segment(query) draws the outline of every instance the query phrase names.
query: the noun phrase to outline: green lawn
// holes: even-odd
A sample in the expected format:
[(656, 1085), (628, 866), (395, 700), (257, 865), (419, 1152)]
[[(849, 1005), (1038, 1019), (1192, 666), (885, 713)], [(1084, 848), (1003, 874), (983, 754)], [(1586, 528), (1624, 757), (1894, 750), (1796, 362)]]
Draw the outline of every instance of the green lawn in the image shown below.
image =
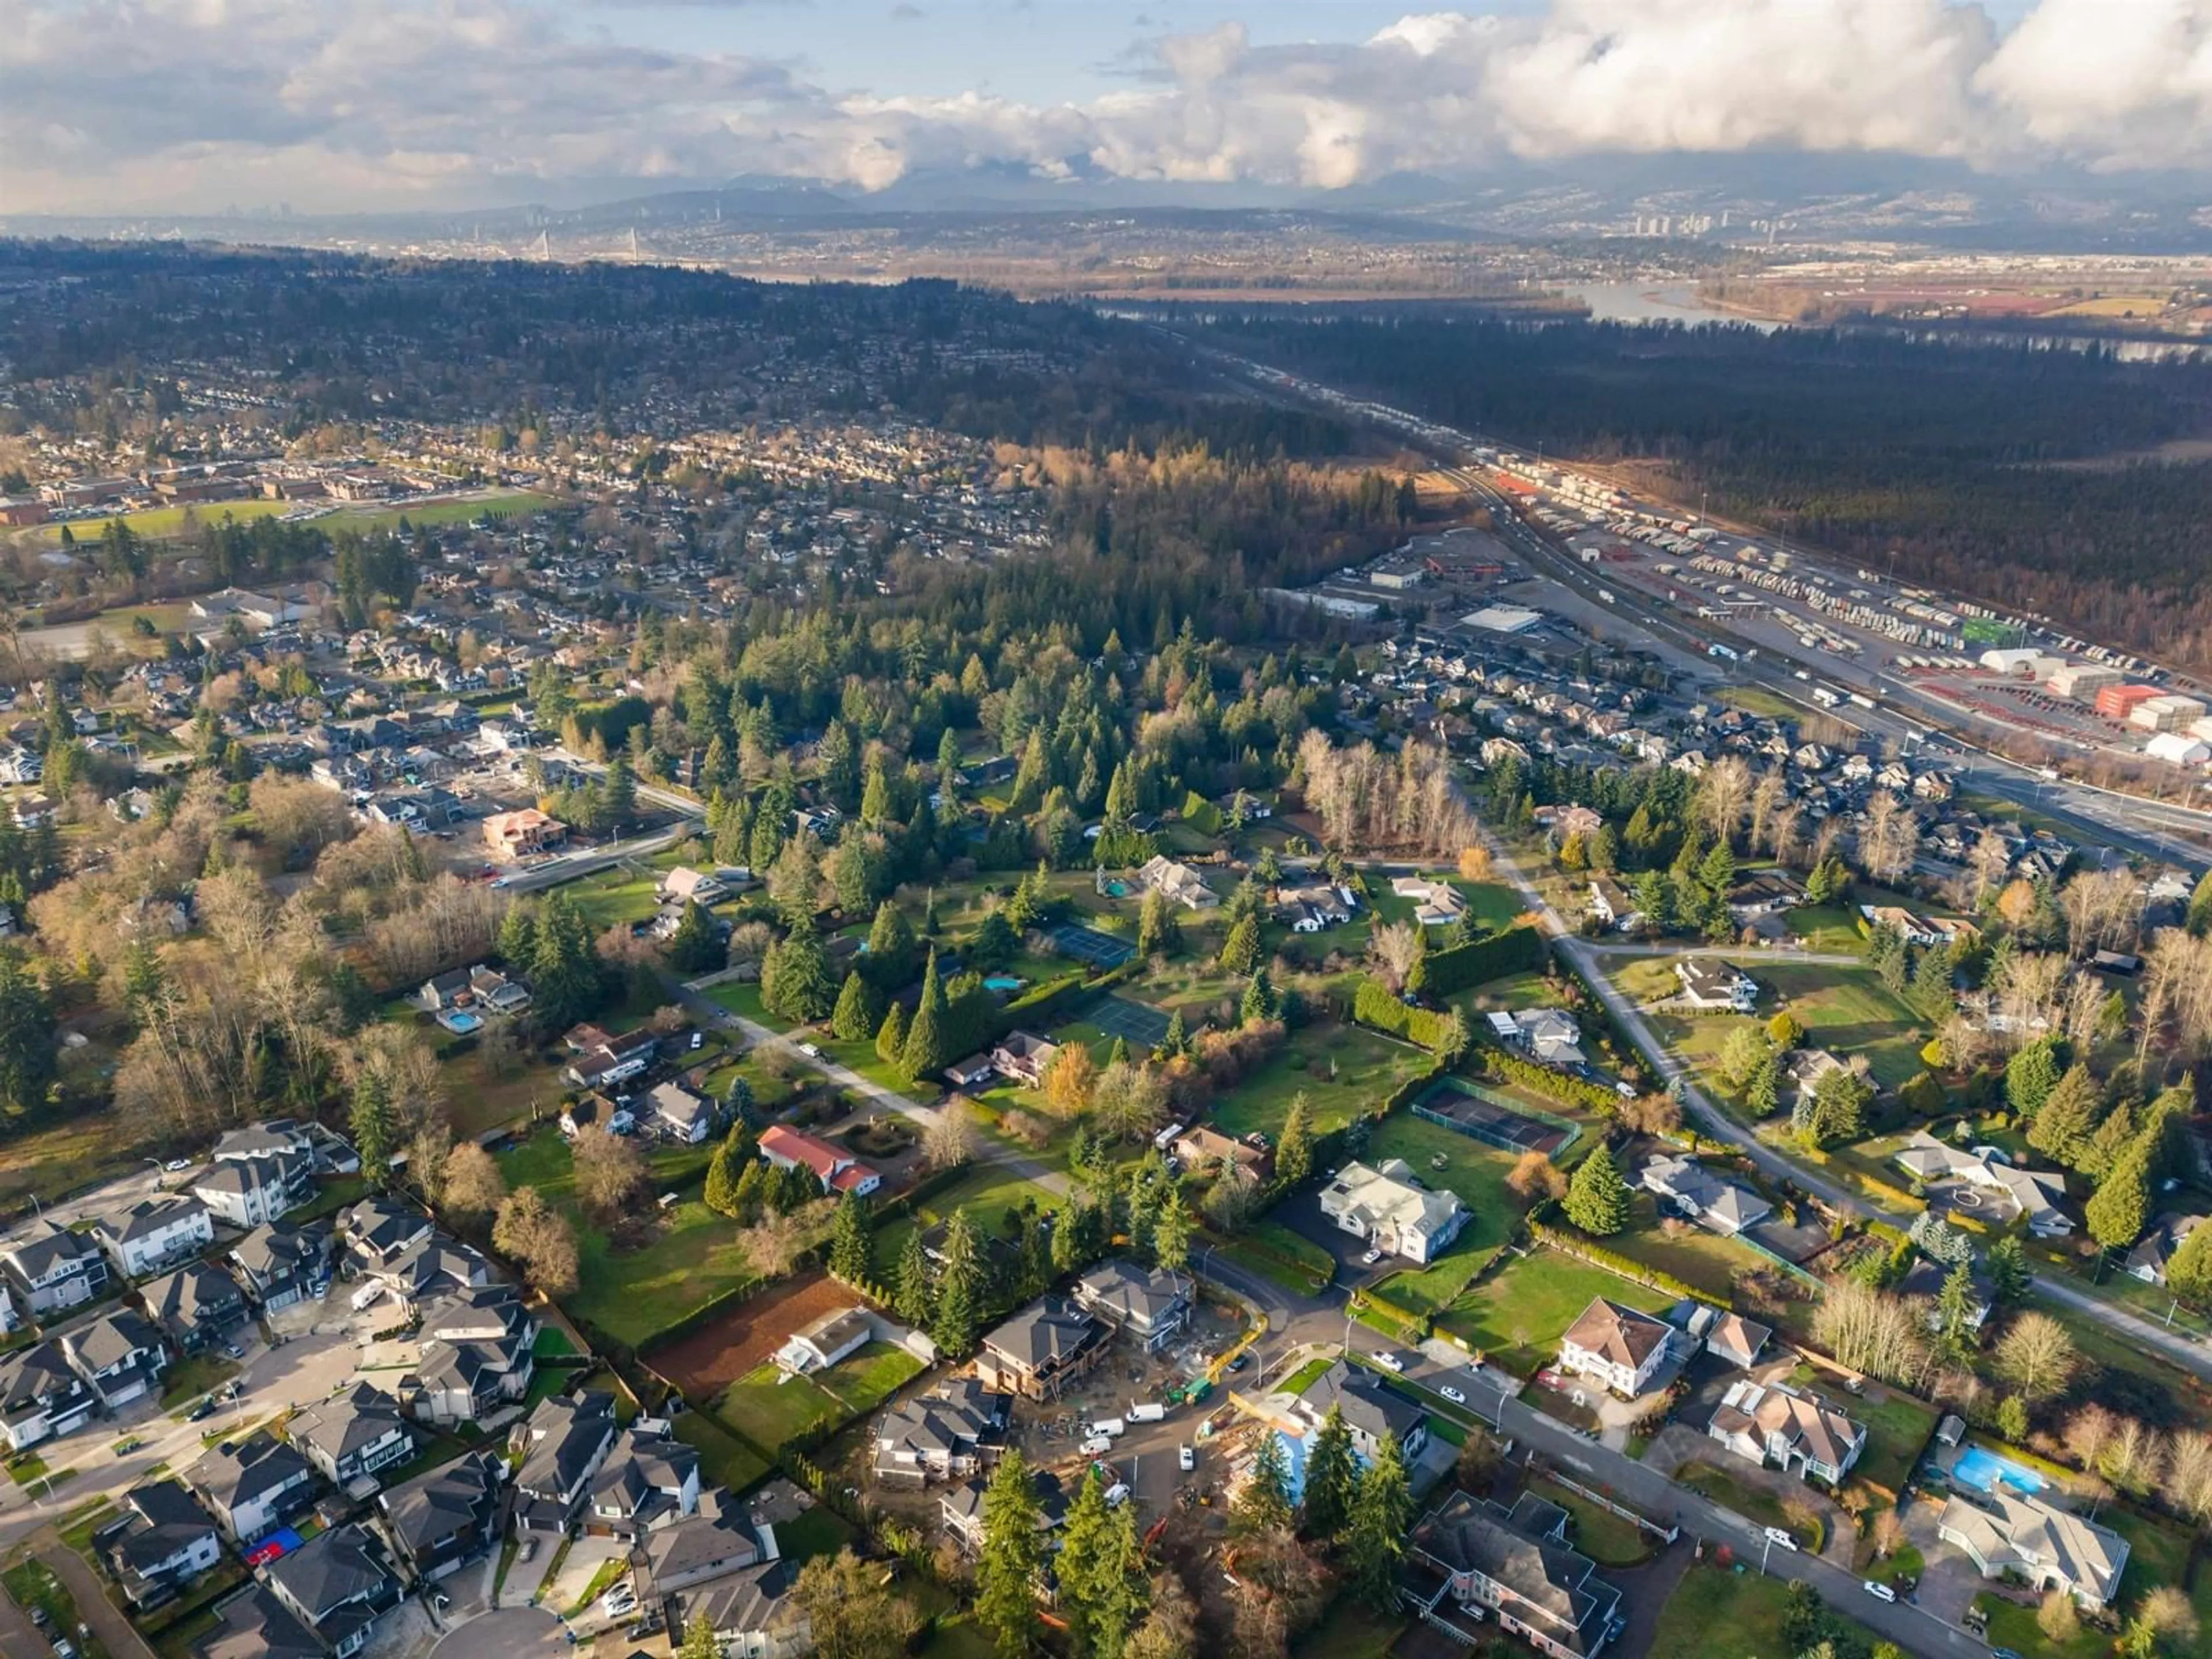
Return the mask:
[(1370, 1163), (1401, 1158), (1431, 1189), (1453, 1191), (1468, 1207), (1468, 1218), (1461, 1233), (1442, 1256), (1423, 1267), (1394, 1274), (1382, 1288), (1393, 1301), (1436, 1312), (1449, 1305), (1510, 1237), (1521, 1221), (1522, 1207), (1504, 1183), (1516, 1159), (1473, 1139), (1401, 1110), (1385, 1120), (1371, 1134), (1366, 1156)]
[(1669, 1232), (1658, 1213), (1656, 1195), (1638, 1190), (1633, 1197), (1629, 1227), (1620, 1234), (1603, 1241), (1607, 1247), (1680, 1279), (1725, 1304), (1732, 1300), (1735, 1275), (1772, 1267), (1769, 1261), (1745, 1245), (1691, 1223), (1680, 1224)]
[(1633, 1523), (1552, 1481), (1531, 1481), (1528, 1491), (1566, 1510), (1573, 1518), (1570, 1538), (1575, 1548), (1601, 1566), (1631, 1566), (1644, 1561), (1653, 1553), (1657, 1545)]
[(1654, 1016), (1654, 1024), (1673, 1048), (1709, 1073), (1732, 1030), (1753, 1021), (1762, 1025), (1779, 1010), (1786, 1007), (1806, 1029), (1808, 1046), (1827, 1048), (1841, 1055), (1865, 1055), (1879, 1084), (1894, 1089), (1923, 1068), (1918, 1052), (1930, 1033), (1919, 1016), (1889, 993), (1873, 973), (1855, 968), (1774, 963), (1756, 959), (1736, 963), (1759, 981), (1763, 991), (1756, 1014), (1692, 1017), (1669, 1014)]
[(759, 1480), (775, 1466), (767, 1454), (737, 1438), (703, 1413), (695, 1410), (679, 1413), (672, 1422), (676, 1437), (699, 1449), (702, 1474), (709, 1480), (733, 1494), (741, 1494)]
[(764, 1364), (726, 1389), (717, 1403), (718, 1415), (759, 1444), (772, 1449), (820, 1421), (842, 1422), (848, 1414), (840, 1402), (810, 1380), (783, 1372), (772, 1364)]
[(1720, 1505), (1764, 1526), (1781, 1527), (1795, 1534), (1806, 1550), (1818, 1552), (1823, 1537), (1817, 1522), (1811, 1529), (1788, 1516), (1782, 1500), (1767, 1491), (1739, 1478), (1736, 1469), (1725, 1467), (1729, 1455), (1716, 1449), (1716, 1462), (1693, 1462), (1680, 1467), (1674, 1477), (1677, 1483), (1699, 1493)]
[(1903, 1394), (1893, 1392), (1878, 1405), (1865, 1398), (1847, 1403), (1850, 1414), (1867, 1426), (1868, 1443), (1854, 1473), (1871, 1484), (1894, 1493), (1900, 1490), (1920, 1452), (1934, 1431), (1939, 1415), (1937, 1409)]
[(708, 1000), (739, 1018), (773, 1026), (778, 1023), (766, 1011), (761, 999), (760, 988), (757, 981), (726, 981), (702, 993)]
[(1316, 1244), (1277, 1223), (1262, 1220), (1249, 1225), (1243, 1234), (1218, 1246), (1218, 1254), (1297, 1295), (1310, 1295), (1334, 1279), (1335, 1259)]
[(818, 1503), (789, 1522), (777, 1524), (775, 1530), (781, 1559), (789, 1561), (794, 1569), (817, 1556), (832, 1554), (854, 1540), (854, 1531), (839, 1516)]
[[(985, 1235), (998, 1236), (1005, 1212), (1033, 1198), (1040, 1211), (1056, 1212), (1066, 1202), (1062, 1198), (1000, 1164), (982, 1164), (971, 1166), (960, 1180), (925, 1201), (919, 1210), (919, 1225), (931, 1226), (963, 1209)], [(874, 1237), (874, 1258), (879, 1271), (887, 1271), (897, 1258), (907, 1234), (918, 1224), (915, 1216), (902, 1216), (878, 1228)]]
[(873, 1342), (813, 1380), (819, 1389), (843, 1407), (845, 1415), (860, 1416), (875, 1408), (926, 1369), (922, 1360), (896, 1343)]
[(1602, 1297), (1631, 1308), (1656, 1313), (1671, 1304), (1674, 1298), (1556, 1250), (1539, 1249), (1507, 1264), (1489, 1279), (1462, 1296), (1438, 1321), (1443, 1327), (1483, 1352), (1490, 1360), (1523, 1377), (1555, 1359), (1559, 1337), (1594, 1297)]
[(1358, 1027), (1322, 1020), (1297, 1029), (1285, 1047), (1216, 1104), (1212, 1127), (1237, 1138), (1255, 1129), (1279, 1135), (1294, 1096), (1302, 1091), (1307, 1094), (1316, 1133), (1325, 1133), (1372, 1109), (1402, 1084), (1429, 1071), (1433, 1062), (1425, 1052)]
[[(820, 1030), (809, 1037), (829, 1060), (860, 1073), (881, 1086), (924, 1104), (934, 1103), (944, 1092), (942, 1086), (934, 1081), (909, 1079), (877, 1054), (872, 1041), (843, 1041)], [(770, 1018), (770, 1025), (781, 1025), (781, 1022)]]
[(217, 1353), (202, 1353), (181, 1359), (164, 1374), (161, 1403), (165, 1409), (185, 1404), (209, 1392), (239, 1373), (239, 1364)]
[(1866, 940), (1857, 929), (1858, 917), (1855, 910), (1839, 906), (1802, 906), (1785, 914), (1786, 925), (1813, 950), (1826, 954), (1864, 953)]
[(1784, 1579), (1759, 1576), (1754, 1565), (1738, 1572), (1708, 1565), (1692, 1565), (1664, 1607), (1647, 1659), (1796, 1659), (1783, 1636), (1787, 1591)]

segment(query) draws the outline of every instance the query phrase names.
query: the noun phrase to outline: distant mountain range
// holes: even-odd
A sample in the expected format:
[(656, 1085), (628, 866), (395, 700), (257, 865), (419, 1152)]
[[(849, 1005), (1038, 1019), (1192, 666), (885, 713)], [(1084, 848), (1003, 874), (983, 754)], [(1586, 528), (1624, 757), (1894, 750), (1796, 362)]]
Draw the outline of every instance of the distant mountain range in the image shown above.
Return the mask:
[(856, 228), (1105, 214), (1190, 216), (1300, 212), (1388, 239), (1549, 240), (1646, 233), (1727, 247), (1778, 240), (1795, 243), (1886, 242), (2026, 253), (2184, 254), (2212, 252), (2212, 183), (2193, 173), (1985, 175), (1957, 163), (1901, 157), (1793, 154), (1733, 155), (1624, 155), (1507, 167), (1467, 177), (1396, 175), (1340, 191), (1259, 185), (1164, 185), (1093, 175), (1059, 183), (1012, 167), (915, 173), (873, 195), (813, 181), (748, 176), (639, 193), (635, 180), (579, 181), (535, 204), (411, 213), (306, 215), (245, 210), (226, 216), (98, 217), (0, 214), (0, 233), (20, 235), (187, 239), (220, 242), (464, 251), (468, 245), (603, 236), (716, 222), (754, 232), (805, 233), (842, 225)]

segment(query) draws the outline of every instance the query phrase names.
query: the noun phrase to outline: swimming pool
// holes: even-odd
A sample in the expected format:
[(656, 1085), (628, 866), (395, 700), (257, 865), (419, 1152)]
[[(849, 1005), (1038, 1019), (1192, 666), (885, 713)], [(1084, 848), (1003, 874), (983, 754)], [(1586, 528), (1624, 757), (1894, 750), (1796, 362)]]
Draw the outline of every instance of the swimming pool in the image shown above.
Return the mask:
[(2039, 1493), (2048, 1484), (2046, 1477), (2017, 1462), (1974, 1444), (1963, 1450), (1951, 1469), (1953, 1480), (1988, 1494), (2000, 1483), (2027, 1496)]
[(1019, 990), (1027, 982), (1021, 978), (1006, 975), (994, 975), (985, 979), (983, 982), (985, 988), (995, 992), (1012, 992)]
[(465, 1035), (477, 1030), (483, 1023), (481, 1016), (465, 1010), (451, 1010), (441, 1016), (441, 1022), (446, 1028), (458, 1035)]
[(1117, 898), (1127, 896), (1130, 890), (1126, 884), (1117, 879), (1109, 879), (1105, 884), (1104, 890), (1106, 896)]

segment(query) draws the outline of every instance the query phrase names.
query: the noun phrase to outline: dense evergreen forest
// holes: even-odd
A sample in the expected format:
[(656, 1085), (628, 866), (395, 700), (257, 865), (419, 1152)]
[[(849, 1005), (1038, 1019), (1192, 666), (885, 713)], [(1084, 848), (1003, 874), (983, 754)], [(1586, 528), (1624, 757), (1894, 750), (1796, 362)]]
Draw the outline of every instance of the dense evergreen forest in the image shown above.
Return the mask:
[(1226, 322), (1217, 331), (1231, 349), (1394, 402), (1489, 438), (1601, 461), (1639, 459), (1664, 464), (1688, 500), (1706, 490), (1714, 514), (1763, 524), (1858, 560), (1875, 561), (1963, 595), (2046, 613), (2080, 631), (2203, 667), (2212, 665), (2212, 465), (2114, 460), (2107, 466), (2063, 465), (2130, 454), (2212, 428), (2212, 366), (2120, 363), (2106, 353), (1917, 341), (1889, 333), (1572, 325), (1534, 328), (1481, 319), (1293, 323), (1275, 316)]

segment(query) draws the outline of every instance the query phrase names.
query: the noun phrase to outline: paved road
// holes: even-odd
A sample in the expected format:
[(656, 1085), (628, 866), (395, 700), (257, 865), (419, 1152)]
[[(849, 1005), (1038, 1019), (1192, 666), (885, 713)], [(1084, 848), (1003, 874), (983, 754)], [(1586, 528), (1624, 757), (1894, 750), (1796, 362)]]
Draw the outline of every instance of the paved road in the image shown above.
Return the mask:
[[(1511, 856), (1486, 831), (1496, 870), (1519, 890), (1565, 957), (1580, 971), (1665, 1082), (1675, 1085), (1686, 1113), (1703, 1137), (1738, 1148), (1769, 1177), (1792, 1182), (1844, 1213), (1908, 1225), (1912, 1214), (1875, 1205), (1846, 1187), (1763, 1141), (1714, 1102), (1697, 1084), (1692, 1073), (1654, 1030), (1638, 1006), (1610, 980), (1599, 951), (1569, 929)], [(2036, 1273), (2032, 1280), (2038, 1292), (2124, 1333), (2199, 1376), (2212, 1382), (2212, 1346), (2172, 1332), (2062, 1277)]]
[(155, 1659), (155, 1651), (110, 1600), (85, 1558), (58, 1540), (40, 1550), (38, 1558), (58, 1577), (75, 1601), (79, 1620), (89, 1626), (112, 1659)]
[(36, 1656), (46, 1650), (46, 1646), (36, 1628), (5, 1591), (0, 1589), (0, 1654)]

